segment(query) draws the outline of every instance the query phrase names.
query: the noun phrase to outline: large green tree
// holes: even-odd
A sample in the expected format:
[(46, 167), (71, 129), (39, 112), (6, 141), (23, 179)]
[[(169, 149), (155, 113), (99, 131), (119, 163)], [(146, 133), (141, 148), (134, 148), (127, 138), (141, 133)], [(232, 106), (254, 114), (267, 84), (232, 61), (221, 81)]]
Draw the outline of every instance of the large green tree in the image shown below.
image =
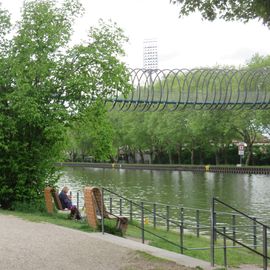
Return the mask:
[(90, 28), (88, 41), (72, 47), (68, 46), (72, 33), (72, 26), (75, 18), (81, 14), (83, 10), (79, 2), (75, 0), (63, 0), (61, 7), (54, 0), (24, 1), (21, 20), (17, 25), (16, 32), (11, 39), (9, 34), (11, 27), (8, 13), (0, 9), (0, 116), (0, 205), (5, 208), (10, 208), (15, 201), (32, 201), (39, 198), (45, 185), (52, 184), (56, 182), (54, 163), (59, 157), (66, 132), (66, 128), (87, 108), (97, 99), (102, 99), (120, 92), (124, 93), (130, 89), (128, 82), (129, 75), (125, 66), (118, 58), (124, 53), (122, 46), (126, 39), (122, 31), (114, 24), (106, 24), (101, 21), (99, 26)]
[(68, 131), (67, 138), (68, 143), (66, 149), (69, 153), (71, 161), (75, 161), (79, 160), (86, 161), (86, 156), (90, 156), (96, 161), (106, 161), (112, 159), (114, 156), (116, 151), (113, 146), (114, 132), (111, 122), (108, 116), (108, 112), (103, 102), (99, 101), (94, 104), (85, 111), (79, 120), (75, 121)]
[(194, 12), (199, 11), (204, 19), (212, 21), (218, 18), (224, 19), (228, 21), (237, 20), (247, 22), (253, 19), (257, 19), (262, 20), (263, 23), (269, 27), (270, 27), (270, 0), (171, 0), (171, 2), (175, 4), (179, 4), (180, 10), (180, 17), (187, 15)]

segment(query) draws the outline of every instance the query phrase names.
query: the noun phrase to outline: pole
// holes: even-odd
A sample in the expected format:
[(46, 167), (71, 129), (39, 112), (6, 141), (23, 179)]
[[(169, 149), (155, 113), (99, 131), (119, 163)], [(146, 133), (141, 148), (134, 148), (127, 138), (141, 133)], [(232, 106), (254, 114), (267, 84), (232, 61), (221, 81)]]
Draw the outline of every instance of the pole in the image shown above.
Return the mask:
[(77, 209), (79, 209), (79, 192), (77, 192)]
[(214, 219), (215, 207), (215, 199), (213, 196), (212, 200), (211, 213), (211, 242), (210, 247), (211, 255), (210, 253), (211, 259), (211, 266), (214, 267), (215, 261), (214, 244), (215, 246), (215, 223)]
[(156, 203), (154, 203), (153, 206), (153, 223), (155, 229), (156, 227)]
[(223, 238), (223, 242), (224, 256), (224, 264), (226, 270), (227, 268), (227, 254), (226, 239), (226, 229), (227, 228), (223, 227), (223, 235), (224, 233)]
[(141, 234), (142, 242), (144, 245), (144, 204), (145, 203), (141, 202)]
[(104, 234), (104, 191), (102, 187), (101, 191), (102, 193), (101, 208), (101, 222), (102, 224), (101, 223), (102, 227), (102, 234)]
[(267, 259), (268, 254), (266, 253), (268, 253), (267, 244), (267, 227), (265, 226), (263, 226), (263, 256), (264, 254), (263, 261), (263, 269), (266, 270), (267, 270), (268, 258)]
[(170, 213), (169, 215), (170, 211), (170, 208), (167, 204), (166, 209), (166, 223), (167, 231), (169, 231), (169, 229), (170, 223), (169, 225), (170, 217)]

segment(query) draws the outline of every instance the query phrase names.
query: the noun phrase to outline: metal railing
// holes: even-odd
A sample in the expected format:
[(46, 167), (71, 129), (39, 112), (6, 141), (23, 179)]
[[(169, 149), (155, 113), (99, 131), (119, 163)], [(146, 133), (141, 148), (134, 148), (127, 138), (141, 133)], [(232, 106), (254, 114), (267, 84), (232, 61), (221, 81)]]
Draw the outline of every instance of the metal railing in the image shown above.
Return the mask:
[[(248, 215), (242, 212), (222, 201), (216, 198), (212, 198), (211, 217), (211, 265), (214, 266), (215, 262), (215, 254), (217, 234), (218, 235), (222, 236), (223, 240), (224, 260), (224, 265), (227, 269), (228, 262), (227, 261), (227, 250), (228, 246), (226, 240), (231, 240), (235, 248), (236, 244), (262, 257), (263, 261), (263, 269), (267, 270), (269, 256), (268, 253), (268, 231), (270, 228), (269, 226), (259, 221), (255, 218)], [(223, 212), (216, 211), (218, 206), (233, 212), (233, 224), (227, 224), (224, 220), (222, 215), (219, 214)], [(248, 225), (242, 226), (240, 224), (241, 231), (238, 231), (238, 235), (236, 234), (236, 230), (239, 226), (236, 225), (236, 213), (240, 217), (244, 219)], [(253, 235), (252, 239), (253, 243), (248, 243), (248, 239), (242, 236), (244, 231), (243, 229), (251, 229), (252, 231), (251, 235)], [(259, 236), (262, 239), (259, 242)]]
[[(264, 269), (267, 269), (268, 251), (267, 230), (270, 228), (259, 219), (251, 217), (219, 200), (214, 198), (212, 202), (212, 209), (209, 210), (180, 206), (144, 201), (131, 200), (106, 188), (101, 188), (106, 209), (113, 215), (128, 217), (130, 222), (141, 231), (141, 241), (145, 244), (145, 232), (176, 247), (182, 254), (186, 251), (197, 251), (210, 250), (211, 257), (210, 260), (213, 266), (215, 263), (215, 250), (223, 249), (224, 265), (226, 268), (228, 264), (227, 253), (227, 249), (234, 249), (245, 248), (264, 258)], [(209, 246), (205, 247), (188, 247), (185, 243), (185, 236), (192, 234), (198, 237), (203, 236), (210, 236)], [(173, 242), (158, 234), (160, 232), (158, 228), (164, 229), (161, 231), (171, 231), (179, 233), (179, 241)], [(83, 204), (83, 196), (78, 191), (74, 198), (74, 203), (76, 203), (78, 208), (81, 208)], [(217, 237), (222, 237), (222, 243), (217, 241)], [(218, 202), (223, 208), (215, 206)], [(104, 219), (101, 224), (104, 231)]]
[[(103, 200), (106, 206), (106, 201), (107, 203), (110, 214), (118, 214), (119, 216), (126, 215), (129, 217), (129, 220), (132, 224), (134, 226), (141, 230), (141, 239), (142, 243), (145, 243), (145, 232), (168, 243), (178, 248), (182, 255), (187, 248), (184, 245), (184, 227), (183, 222), (178, 222), (173, 220), (168, 217), (170, 216), (164, 216), (160, 214), (155, 212), (151, 209), (147, 208), (143, 202), (138, 203), (124, 197), (106, 188), (102, 188)], [(152, 215), (156, 219), (157, 217), (164, 221), (164, 225), (165, 223), (168, 231), (172, 223), (179, 231), (179, 242), (177, 243), (173, 242), (158, 234), (157, 230), (150, 230), (145, 226), (148, 222), (149, 215)], [(112, 195), (118, 198), (118, 203), (117, 207), (113, 207), (113, 200)], [(106, 191), (109, 196), (109, 201), (105, 199), (106, 195)], [(124, 211), (128, 209), (128, 212)]]

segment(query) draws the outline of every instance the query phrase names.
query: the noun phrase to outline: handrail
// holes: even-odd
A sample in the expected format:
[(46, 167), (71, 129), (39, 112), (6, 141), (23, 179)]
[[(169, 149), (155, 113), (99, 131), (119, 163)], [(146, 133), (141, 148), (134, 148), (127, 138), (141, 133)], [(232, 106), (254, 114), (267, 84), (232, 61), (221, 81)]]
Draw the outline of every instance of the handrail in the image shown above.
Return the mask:
[[(261, 256), (263, 256), (265, 255), (261, 253), (247, 245), (243, 244), (243, 243), (237, 240), (232, 238), (233, 237), (228, 236), (228, 234), (224, 234), (224, 233), (218, 230), (215, 230), (216, 232), (232, 241), (236, 242), (238, 244), (243, 247), (244, 247), (257, 254)], [(270, 258), (269, 256), (268, 256), (267, 257), (269, 260)]]
[(150, 209), (145, 208), (143, 203), (139, 204), (132, 202), (133, 201), (129, 199), (124, 197), (123, 196), (104, 187), (102, 187), (102, 195), (104, 191), (110, 192), (108, 193), (113, 194), (118, 197), (136, 206), (140, 209), (141, 209), (142, 214), (141, 218), (141, 222), (142, 226), (137, 226), (139, 225), (134, 224), (134, 226), (141, 229), (142, 231), (142, 241), (144, 244), (144, 232), (146, 232), (155, 236), (171, 244), (180, 248), (182, 254), (183, 252), (183, 250), (187, 250), (187, 248), (182, 245), (183, 241), (182, 240), (183, 231), (184, 227), (182, 223), (180, 222), (176, 222), (172, 220), (168, 220), (166, 216), (165, 218), (163, 215), (156, 214), (156, 215), (165, 220), (168, 222), (168, 221), (179, 227), (180, 231), (180, 240), (181, 244), (180, 245), (173, 242), (167, 239), (148, 230), (144, 228), (144, 212), (145, 210), (148, 212), (153, 214), (153, 211), (149, 210)]
[[(267, 229), (269, 229), (269, 226), (262, 223), (256, 220), (255, 218), (251, 217), (243, 212), (228, 204), (214, 197), (213, 197), (212, 201), (211, 214), (211, 265), (214, 266), (215, 260), (215, 242), (216, 238), (215, 235), (216, 233), (222, 236), (223, 236), (224, 246), (224, 264), (226, 268), (227, 266), (226, 239), (228, 239), (237, 244), (253, 252), (262, 257), (263, 257), (263, 270), (267, 270), (268, 264), (268, 259), (270, 259), (268, 255), (267, 233)], [(262, 226), (263, 240), (262, 252), (259, 252), (259, 251), (255, 249), (257, 247), (256, 242), (254, 243), (253, 248), (236, 239), (235, 235), (232, 236), (234, 237), (229, 236), (226, 232), (226, 227), (223, 227), (223, 232), (219, 230), (218, 231), (218, 226), (216, 226), (217, 216), (215, 210), (215, 204), (216, 202), (221, 204), (224, 208), (224, 206), (240, 214), (244, 217), (252, 221), (254, 226), (252, 227), (256, 229), (258, 225)], [(235, 223), (233, 227), (235, 230)]]
[[(139, 207), (141, 207), (140, 204), (136, 203), (135, 202), (120, 195), (106, 188), (102, 187), (105, 190), (111, 193), (112, 194), (113, 194), (129, 202), (130, 202), (134, 203), (132, 204), (135, 205)], [(168, 219), (165, 216), (158, 214), (155, 215), (165, 220)], [(178, 226), (181, 224), (178, 222), (176, 222), (172, 220), (170, 220), (172, 223)], [(149, 209), (144, 207), (144, 208), (147, 212), (152, 213), (152, 210)]]
[[(239, 210), (238, 210), (235, 208), (220, 200), (216, 198), (213, 198), (214, 200), (219, 202), (220, 203), (233, 210), (241, 215), (242, 215), (251, 220), (254, 221), (254, 217), (251, 217), (248, 215)], [(256, 223), (257, 223), (268, 228), (269, 230), (270, 228), (269, 226), (262, 223), (257, 220), (256, 219)]]

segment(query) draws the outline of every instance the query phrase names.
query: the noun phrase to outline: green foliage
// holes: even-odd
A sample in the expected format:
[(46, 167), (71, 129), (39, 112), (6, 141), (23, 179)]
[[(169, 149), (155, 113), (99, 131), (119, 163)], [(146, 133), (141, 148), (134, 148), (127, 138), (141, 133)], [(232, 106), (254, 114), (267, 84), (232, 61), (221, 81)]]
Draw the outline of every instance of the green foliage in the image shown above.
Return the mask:
[(44, 199), (42, 198), (39, 200), (28, 202), (24, 202), (18, 201), (20, 202), (14, 202), (13, 204), (13, 208), (20, 212), (25, 213), (47, 213), (47, 211)]
[(121, 29), (114, 24), (106, 24), (101, 21), (99, 27), (90, 29), (88, 42), (70, 48), (68, 44), (72, 33), (72, 25), (76, 17), (82, 13), (83, 9), (78, 1), (64, 0), (62, 6), (57, 6), (57, 1), (47, 0), (38, 1), (30, 0), (24, 2), (21, 21), (17, 24), (16, 33), (11, 40), (7, 35), (10, 30), (9, 16), (7, 12), (0, 9), (0, 35), (2, 42), (0, 48), (0, 165), (1, 169), (0, 184), (0, 205), (5, 208), (11, 207), (14, 202), (31, 202), (39, 199), (45, 186), (54, 184), (58, 178), (53, 164), (61, 158), (67, 129), (94, 101), (121, 92), (126, 93), (130, 88), (128, 81), (128, 73), (124, 65), (118, 58), (123, 53), (122, 44), (126, 40)]
[(114, 132), (108, 117), (108, 113), (104, 105), (101, 101), (97, 101), (90, 107), (86, 110), (79, 120), (74, 123), (68, 130), (68, 145), (66, 149), (68, 150), (70, 157), (71, 161), (76, 161), (80, 156), (82, 159), (82, 161), (86, 161), (86, 156), (92, 156), (95, 161), (106, 161), (115, 155), (115, 150), (113, 146), (113, 142)]
[(185, 16), (196, 11), (199, 11), (204, 19), (212, 21), (218, 18), (224, 19), (228, 21), (235, 20), (246, 22), (253, 19), (257, 19), (262, 20), (264, 24), (270, 27), (270, 2), (263, 0), (230, 0), (226, 1), (222, 0), (214, 0), (216, 1), (208, 0), (204, 1), (200, 0), (170, 0), (174, 4), (180, 4), (180, 16)]

